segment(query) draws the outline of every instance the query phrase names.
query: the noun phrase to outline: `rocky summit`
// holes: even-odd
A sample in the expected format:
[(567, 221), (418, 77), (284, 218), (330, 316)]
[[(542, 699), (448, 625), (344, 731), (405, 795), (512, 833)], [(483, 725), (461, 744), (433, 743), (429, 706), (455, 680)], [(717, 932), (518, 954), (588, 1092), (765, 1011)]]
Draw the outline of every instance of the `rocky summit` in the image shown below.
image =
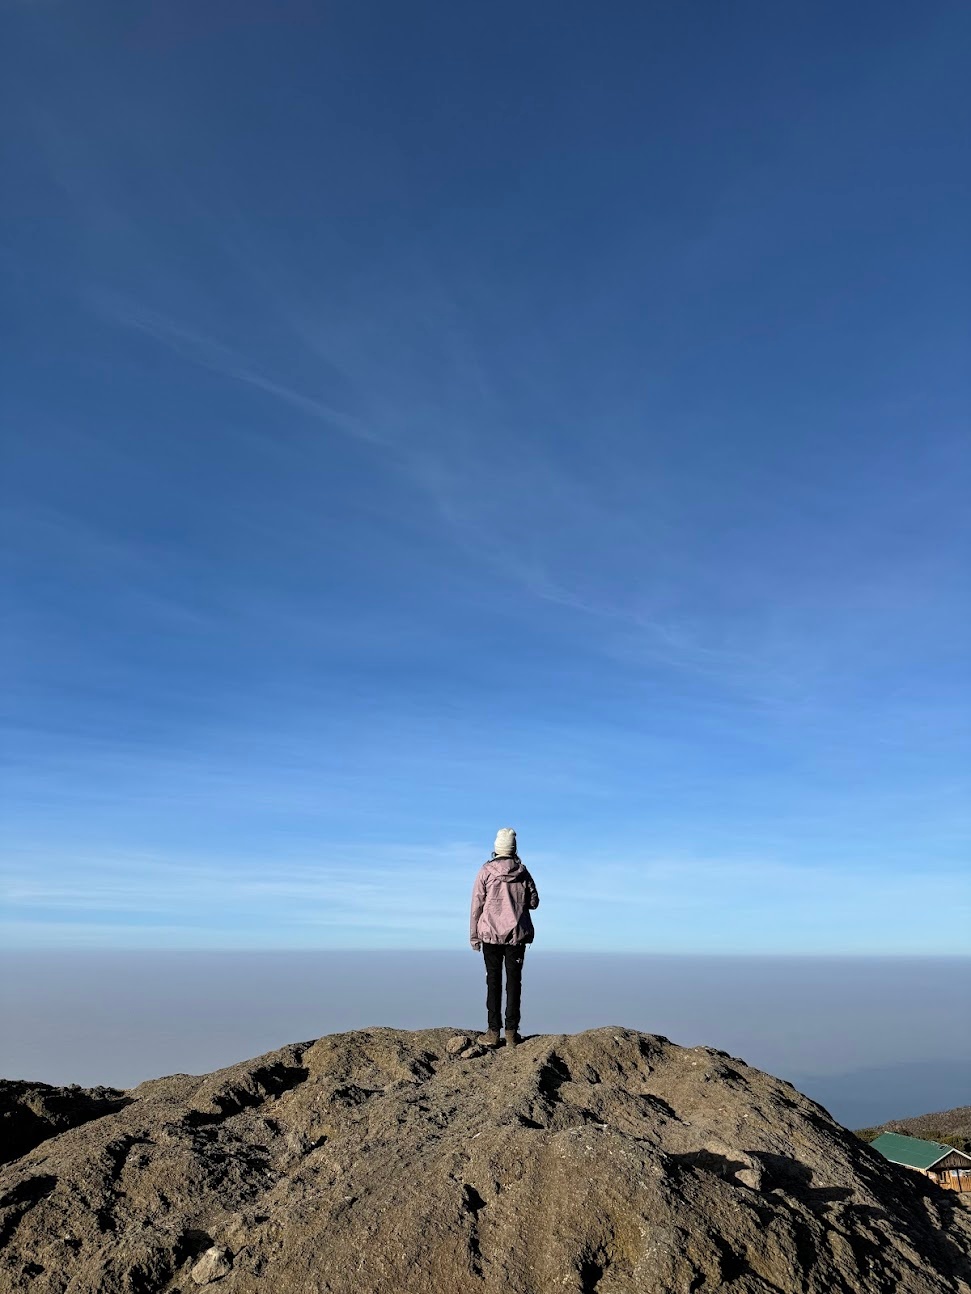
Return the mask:
[(80, 1294), (186, 1294), (203, 1288), (271, 1294), (687, 1294), (724, 1290), (739, 1294), (930, 1294), (971, 1291), (971, 1209), (935, 1185), (888, 1163), (792, 1087), (712, 1048), (685, 1048), (620, 1026), (570, 1035), (535, 1036), (515, 1048), (484, 1051), (463, 1031), (368, 1029), (296, 1044), (206, 1076), (173, 1075), (127, 1091), (63, 1089), (7, 1081), (0, 1092), (3, 1124), (16, 1135), (15, 1156), (0, 1171), (0, 1290)]

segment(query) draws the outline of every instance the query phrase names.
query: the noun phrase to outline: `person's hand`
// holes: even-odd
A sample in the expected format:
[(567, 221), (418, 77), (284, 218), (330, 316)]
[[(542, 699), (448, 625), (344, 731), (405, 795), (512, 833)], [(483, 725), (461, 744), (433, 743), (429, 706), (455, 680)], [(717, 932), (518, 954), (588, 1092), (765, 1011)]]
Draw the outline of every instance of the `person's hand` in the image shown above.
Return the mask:
[(473, 940), (469, 942), (472, 950), (477, 952), (480, 951), (482, 946), (481, 941)]

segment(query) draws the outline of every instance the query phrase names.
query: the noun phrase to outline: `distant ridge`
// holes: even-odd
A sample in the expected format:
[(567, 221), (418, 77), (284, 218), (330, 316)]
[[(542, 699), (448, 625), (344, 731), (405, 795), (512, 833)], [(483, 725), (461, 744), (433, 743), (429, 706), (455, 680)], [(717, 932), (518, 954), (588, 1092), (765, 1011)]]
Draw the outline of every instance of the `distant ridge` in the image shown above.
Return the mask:
[(971, 1105), (890, 1121), (880, 1125), (859, 1129), (857, 1135), (870, 1142), (883, 1132), (894, 1132), (949, 1144), (957, 1149), (971, 1153)]
[(536, 1036), (511, 1050), (483, 1051), (469, 1031), (368, 1029), (298, 1043), (206, 1076), (172, 1075), (121, 1093), (6, 1083), (4, 1117), (43, 1138), (0, 1170), (0, 1291), (45, 1294), (185, 1294), (211, 1283), (227, 1294), (785, 1294), (943, 1294), (971, 1294), (971, 1210), (932, 1184), (888, 1162), (790, 1085), (711, 1048), (680, 1048), (663, 1038), (613, 1026), (574, 1035)]

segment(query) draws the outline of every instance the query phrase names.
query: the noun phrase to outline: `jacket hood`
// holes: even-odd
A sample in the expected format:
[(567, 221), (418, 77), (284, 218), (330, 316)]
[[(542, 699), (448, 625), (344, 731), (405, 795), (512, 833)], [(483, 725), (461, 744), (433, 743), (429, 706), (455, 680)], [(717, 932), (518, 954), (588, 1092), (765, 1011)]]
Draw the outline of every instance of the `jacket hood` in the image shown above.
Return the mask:
[(518, 856), (509, 856), (490, 859), (486, 862), (485, 867), (490, 875), (502, 881), (511, 881), (524, 879), (526, 870)]

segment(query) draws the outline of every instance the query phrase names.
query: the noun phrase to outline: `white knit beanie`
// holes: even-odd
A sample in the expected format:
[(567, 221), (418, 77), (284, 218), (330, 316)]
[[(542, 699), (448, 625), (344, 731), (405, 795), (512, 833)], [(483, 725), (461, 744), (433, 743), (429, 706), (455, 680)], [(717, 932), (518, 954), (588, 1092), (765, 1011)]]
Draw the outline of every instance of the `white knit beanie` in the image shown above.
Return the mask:
[(515, 829), (510, 828), (502, 828), (497, 833), (494, 845), (494, 853), (499, 857), (516, 856), (517, 845)]

